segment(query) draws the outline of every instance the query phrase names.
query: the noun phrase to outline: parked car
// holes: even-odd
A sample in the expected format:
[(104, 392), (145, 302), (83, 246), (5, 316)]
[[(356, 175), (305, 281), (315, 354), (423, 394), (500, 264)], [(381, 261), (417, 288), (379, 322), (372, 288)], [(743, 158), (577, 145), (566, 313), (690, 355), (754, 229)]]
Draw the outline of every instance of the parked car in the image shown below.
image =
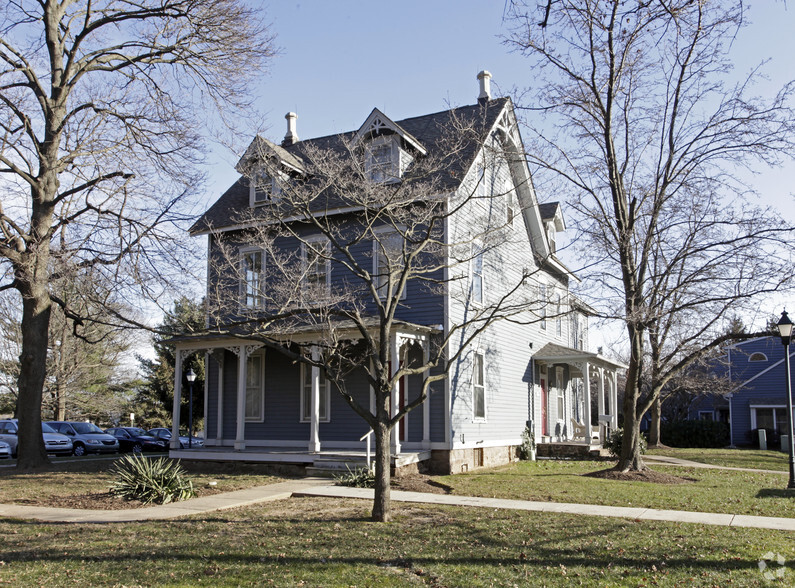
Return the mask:
[(91, 453), (117, 453), (119, 450), (119, 441), (113, 436), (106, 433), (96, 425), (90, 422), (70, 421), (48, 421), (47, 424), (51, 426), (54, 430), (71, 438), (73, 443), (73, 453), (76, 457)]
[(8, 443), (4, 441), (0, 441), (0, 459), (10, 459), (12, 456), (12, 452), (11, 447)]
[[(154, 428), (147, 431), (148, 434), (166, 443), (166, 447), (170, 447), (170, 441), (172, 437), (172, 433), (170, 429), (164, 428)], [(190, 444), (192, 448), (204, 447), (204, 439), (194, 436), (190, 438)], [(189, 447), (189, 437), (186, 435), (179, 435), (180, 444), (180, 448), (184, 449)]]
[(139, 453), (143, 451), (165, 451), (168, 447), (163, 441), (156, 439), (144, 430), (138, 427), (115, 427), (104, 430), (118, 440), (120, 451), (127, 452)]
[[(49, 454), (62, 455), (71, 455), (73, 450), (73, 445), (70, 438), (55, 431), (45, 423), (42, 423), (42, 429), (46, 452)], [(0, 440), (10, 444), (12, 456), (16, 457), (17, 453), (18, 439), (18, 423), (17, 419), (0, 420)]]

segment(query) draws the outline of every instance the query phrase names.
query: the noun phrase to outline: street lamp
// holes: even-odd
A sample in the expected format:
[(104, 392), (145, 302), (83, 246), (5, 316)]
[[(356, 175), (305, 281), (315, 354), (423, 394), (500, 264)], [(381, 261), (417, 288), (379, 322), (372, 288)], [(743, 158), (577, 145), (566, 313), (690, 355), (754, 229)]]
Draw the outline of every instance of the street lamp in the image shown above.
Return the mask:
[(785, 310), (777, 324), (784, 348), (786, 384), (789, 430), (789, 482), (787, 487), (790, 489), (795, 489), (795, 426), (793, 423), (793, 410), (791, 388), (791, 377), (789, 351), (789, 347), (792, 337), (793, 323), (789, 318)]
[(192, 450), (192, 437), (193, 415), (193, 384), (196, 378), (196, 375), (190, 367), (186, 375), (189, 386), (189, 404), (188, 427), (188, 448)]

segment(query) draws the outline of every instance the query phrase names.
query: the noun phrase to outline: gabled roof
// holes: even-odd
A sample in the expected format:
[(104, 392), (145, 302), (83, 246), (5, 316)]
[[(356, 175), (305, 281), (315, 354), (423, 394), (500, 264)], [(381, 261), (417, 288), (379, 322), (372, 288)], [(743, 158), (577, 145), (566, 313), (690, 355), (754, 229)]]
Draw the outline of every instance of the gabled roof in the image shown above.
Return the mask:
[(556, 231), (561, 231), (565, 230), (565, 224), (559, 202), (552, 202), (548, 203), (539, 204), (539, 209), (541, 217), (544, 222), (554, 222)]
[(293, 170), (300, 173), (305, 173), (305, 165), (301, 158), (282, 147), (273, 143), (267, 139), (258, 135), (251, 143), (234, 168), (240, 173), (245, 175), (251, 172), (251, 167), (256, 165), (263, 158), (271, 158), (279, 165)]
[[(491, 129), (510, 102), (510, 98), (499, 98), (486, 102), (392, 122), (391, 130), (399, 134), (408, 141), (431, 153), (442, 145), (447, 132), (457, 124), (470, 125), (483, 134)], [(306, 154), (314, 149), (329, 150), (344, 154), (362, 128), (367, 129), (366, 123), (359, 130), (350, 132), (299, 141), (291, 145), (279, 146), (260, 137), (256, 137), (247, 151), (249, 155), (258, 153), (262, 149), (269, 152), (281, 162), (296, 168), (295, 162), (306, 162)], [(238, 225), (240, 212), (249, 208), (249, 183), (245, 177), (241, 177), (196, 221), (189, 231), (194, 234), (203, 234), (215, 229), (233, 228)], [(457, 189), (472, 165), (480, 146), (473, 132), (471, 137), (445, 170), (440, 171), (435, 183), (441, 193)], [(317, 199), (317, 208), (327, 213), (345, 207), (345, 201), (329, 199)], [(368, 119), (381, 113), (375, 108)]]
[(420, 142), (397, 123), (393, 121), (375, 107), (365, 122), (355, 134), (352, 141), (354, 146), (371, 135), (377, 135), (382, 134), (386, 131), (390, 131), (401, 137), (407, 144), (411, 146), (423, 155), (427, 154), (427, 150)]

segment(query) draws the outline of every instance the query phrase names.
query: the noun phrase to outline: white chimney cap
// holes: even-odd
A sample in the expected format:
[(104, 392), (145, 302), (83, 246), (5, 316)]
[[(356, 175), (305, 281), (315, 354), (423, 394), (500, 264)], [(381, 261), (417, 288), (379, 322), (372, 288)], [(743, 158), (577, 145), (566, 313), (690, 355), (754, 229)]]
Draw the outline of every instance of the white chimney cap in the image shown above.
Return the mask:
[(293, 112), (289, 112), (284, 116), (287, 121), (287, 132), (284, 138), (283, 143), (285, 145), (291, 145), (299, 141), (299, 138), (296, 131), (296, 126), (297, 114)]
[(476, 76), (480, 83), (480, 92), (478, 98), (478, 102), (491, 100), (491, 97), (490, 81), (492, 77), (489, 71), (483, 70)]

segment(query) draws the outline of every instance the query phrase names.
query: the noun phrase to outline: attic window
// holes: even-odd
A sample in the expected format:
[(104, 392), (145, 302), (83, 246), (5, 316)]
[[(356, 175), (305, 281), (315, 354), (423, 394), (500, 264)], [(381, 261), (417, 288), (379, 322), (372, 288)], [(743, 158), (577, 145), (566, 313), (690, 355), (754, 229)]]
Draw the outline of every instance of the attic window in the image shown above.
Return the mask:
[(282, 193), (283, 184), (287, 181), (288, 177), (284, 172), (277, 172), (270, 174), (262, 170), (255, 173), (252, 177), (250, 183), (250, 206), (257, 206), (267, 202), (279, 199)]
[(768, 360), (767, 356), (763, 353), (759, 352), (757, 352), (750, 355), (748, 362), (764, 362)]
[(375, 138), (367, 144), (365, 156), (365, 167), (368, 178), (375, 183), (386, 183), (398, 181), (405, 167), (404, 162), (406, 154), (401, 149), (395, 136), (389, 135)]
[(554, 254), (556, 251), (556, 231), (554, 223), (547, 223), (547, 232), (550, 250), (550, 252)]

